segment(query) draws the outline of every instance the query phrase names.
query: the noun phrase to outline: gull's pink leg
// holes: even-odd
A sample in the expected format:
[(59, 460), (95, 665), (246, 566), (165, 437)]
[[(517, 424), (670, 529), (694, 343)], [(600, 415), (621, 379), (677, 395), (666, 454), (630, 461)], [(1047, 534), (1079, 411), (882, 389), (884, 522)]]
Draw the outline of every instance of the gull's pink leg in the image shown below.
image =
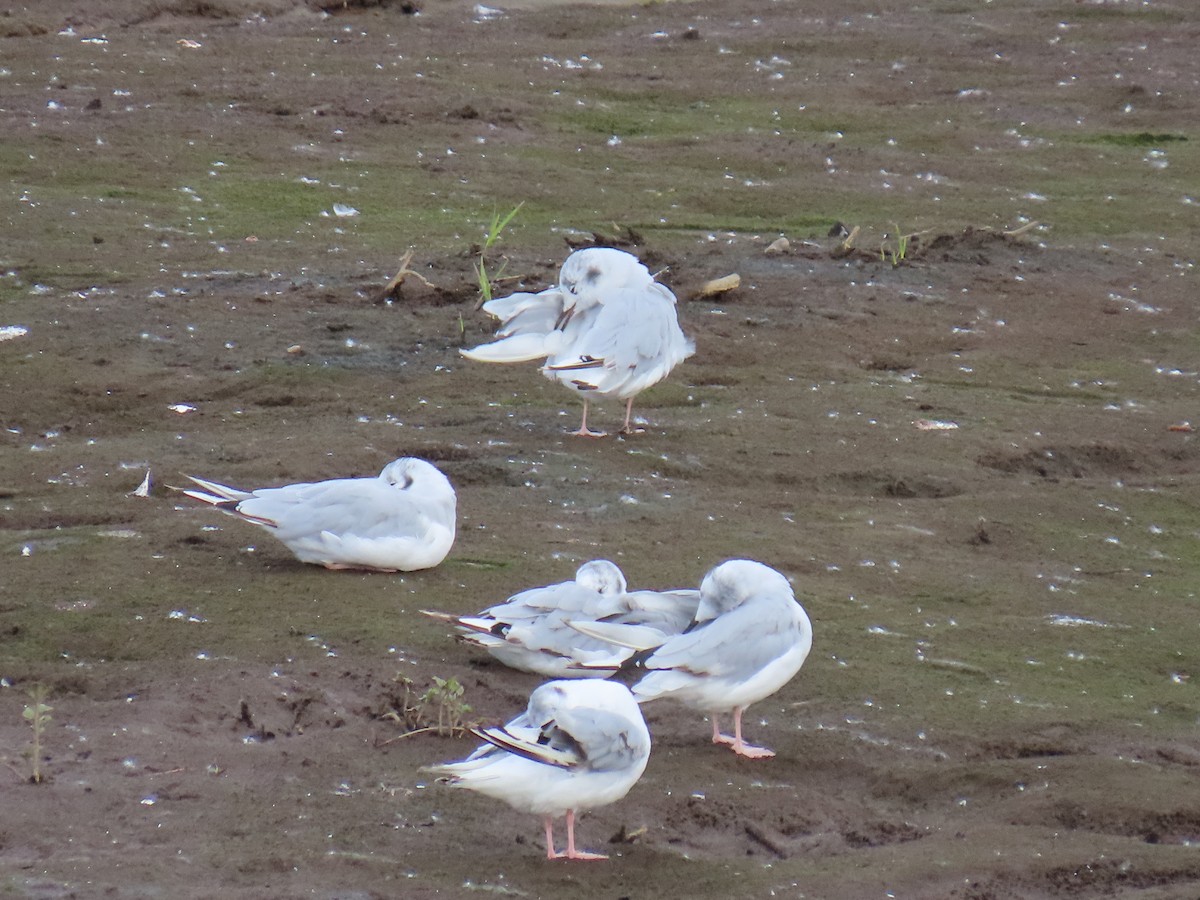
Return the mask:
[(631, 434), (635, 433), (635, 429), (631, 426), (631, 416), (633, 399), (631, 396), (627, 402), (627, 408), (624, 422), (620, 433), (625, 434)]
[(743, 740), (742, 731), (742, 716), (744, 709), (740, 707), (734, 709), (735, 729), (735, 736), (731, 746), (735, 753), (753, 759), (770, 758), (775, 756), (775, 752), (767, 748), (748, 744)]
[(585, 398), (581, 425), (579, 430), (571, 433), (576, 436), (595, 437), (602, 437), (606, 436), (606, 432), (597, 432), (589, 430), (586, 423), (589, 404), (588, 400)]
[(574, 836), (575, 814), (573, 810), (568, 810), (566, 814), (566, 818), (568, 837), (568, 842), (567, 851), (565, 855), (567, 859), (586, 860), (603, 860), (609, 858), (605, 855), (576, 850)]
[(768, 758), (775, 756), (774, 751), (764, 747), (760, 747), (748, 744), (744, 740), (742, 734), (742, 715), (745, 708), (734, 708), (734, 733), (733, 737), (721, 733), (718, 726), (718, 718), (716, 714), (712, 714), (713, 728), (713, 743), (730, 745), (732, 750), (736, 753), (751, 759)]
[(721, 733), (719, 727), (718, 715), (715, 713), (711, 713), (712, 729), (712, 742), (716, 744), (732, 744), (734, 739)]
[(544, 817), (544, 823), (547, 852), (547, 859), (551, 860), (560, 858), (560, 855), (556, 853), (554, 846), (553, 829), (553, 817), (548, 815)]

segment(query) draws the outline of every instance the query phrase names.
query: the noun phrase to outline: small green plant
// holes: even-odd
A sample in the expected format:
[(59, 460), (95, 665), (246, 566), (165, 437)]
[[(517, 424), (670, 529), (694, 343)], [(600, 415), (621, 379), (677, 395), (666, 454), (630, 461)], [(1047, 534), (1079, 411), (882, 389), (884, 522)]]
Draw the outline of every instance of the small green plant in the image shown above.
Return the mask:
[(421, 701), (429, 705), (437, 704), (437, 733), (454, 735), (464, 733), (466, 729), (463, 723), (464, 716), (471, 711), (471, 707), (464, 701), (465, 687), (454, 678), (444, 679), (433, 675), (433, 684), (421, 697)]
[(895, 246), (889, 243), (890, 235), (886, 234), (880, 246), (880, 259), (886, 261), (890, 258), (893, 267), (897, 267), (905, 258), (907, 254), (908, 236), (900, 233), (898, 224), (893, 223), (893, 228), (896, 238)]
[(900, 232), (899, 225), (893, 222), (893, 228), (895, 239), (894, 245), (888, 242), (891, 235), (885, 235), (880, 247), (880, 258), (885, 261), (889, 260), (894, 268), (906, 261), (912, 239), (926, 233), (927, 230), (905, 234)]
[(45, 782), (45, 777), (41, 769), (42, 743), (44, 733), (51, 720), (50, 714), (53, 708), (45, 702), (49, 694), (49, 689), (43, 684), (37, 683), (28, 691), (32, 702), (25, 705), (23, 716), (30, 726), (33, 733), (32, 744), (28, 752), (31, 763), (30, 783), (39, 784)]
[(383, 744), (424, 733), (434, 733), (440, 736), (461, 737), (467, 733), (469, 726), (464, 720), (473, 708), (464, 700), (465, 688), (456, 678), (432, 677), (432, 684), (424, 691), (418, 694), (411, 679), (402, 675), (397, 675), (394, 681), (402, 686), (402, 695), (393, 694), (388, 698), (390, 709), (380, 717), (395, 721), (407, 730)]
[(524, 204), (522, 200), (506, 214), (502, 215), (494, 209), (490, 224), (484, 238), (484, 244), (480, 247), (478, 260), (474, 265), (480, 292), (480, 299), (477, 308), (493, 298), (493, 285), (501, 276), (507, 264), (507, 260), (502, 261), (499, 268), (493, 273), (489, 273), (487, 267), (487, 256), (492, 247), (498, 243), (504, 230), (512, 221)]

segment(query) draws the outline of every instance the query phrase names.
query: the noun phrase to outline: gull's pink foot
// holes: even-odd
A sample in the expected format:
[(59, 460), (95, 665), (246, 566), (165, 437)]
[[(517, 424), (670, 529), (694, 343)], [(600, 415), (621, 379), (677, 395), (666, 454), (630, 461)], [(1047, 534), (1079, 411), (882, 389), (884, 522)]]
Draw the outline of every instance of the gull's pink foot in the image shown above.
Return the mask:
[(606, 860), (610, 857), (606, 855), (577, 850), (573, 852), (556, 853), (551, 859), (559, 859), (582, 860), (588, 861), (597, 860)]
[(599, 432), (591, 431), (587, 426), (587, 416), (589, 405), (585, 398), (581, 424), (580, 429), (570, 434), (577, 436), (598, 438), (607, 436), (607, 432)]
[(775, 756), (775, 752), (767, 748), (734, 741), (731, 746), (734, 752), (747, 758), (754, 759), (758, 759), (771, 758)]
[(748, 744), (744, 741), (741, 731), (741, 722), (743, 709), (739, 708), (734, 710), (735, 735), (731, 736), (721, 733), (719, 729), (718, 717), (714, 714), (712, 718), (713, 728), (712, 742), (716, 744), (729, 745), (734, 752), (747, 758), (754, 759), (770, 758), (776, 756), (775, 752), (767, 748)]
[(568, 840), (567, 852), (557, 854), (553, 849), (552, 817), (546, 817), (545, 824), (549, 859), (565, 859), (589, 861), (609, 859), (607, 855), (577, 850), (575, 846), (574, 826), (575, 822), (575, 814), (573, 810), (567, 810), (566, 817)]

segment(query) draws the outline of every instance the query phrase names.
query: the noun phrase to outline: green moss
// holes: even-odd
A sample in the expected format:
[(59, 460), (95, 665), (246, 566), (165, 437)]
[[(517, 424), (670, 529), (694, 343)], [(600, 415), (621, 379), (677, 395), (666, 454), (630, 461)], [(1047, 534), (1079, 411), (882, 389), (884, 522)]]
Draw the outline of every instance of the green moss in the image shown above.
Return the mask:
[(291, 176), (238, 171), (222, 172), (222, 176), (204, 187), (206, 218), (219, 240), (254, 235), (260, 238), (290, 240), (297, 236), (306, 237), (312, 233), (323, 212), (328, 213), (333, 203), (328, 190), (319, 191)]

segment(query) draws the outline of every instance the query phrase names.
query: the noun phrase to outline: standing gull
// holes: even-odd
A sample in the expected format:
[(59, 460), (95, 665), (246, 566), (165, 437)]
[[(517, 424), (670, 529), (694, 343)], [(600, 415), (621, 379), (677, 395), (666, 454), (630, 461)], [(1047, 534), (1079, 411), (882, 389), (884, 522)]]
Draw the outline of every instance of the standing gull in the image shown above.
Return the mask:
[(608, 678), (635, 653), (631, 649), (613, 646), (612, 642), (584, 635), (575, 627), (576, 623), (607, 622), (645, 626), (647, 634), (657, 635), (659, 643), (690, 625), (700, 599), (697, 590), (650, 591), (646, 590), (628, 591), (625, 575), (609, 560), (593, 560), (580, 565), (574, 580), (526, 590), (471, 617), (423, 610), (426, 615), (455, 624), (463, 641), (487, 650), (495, 658), (509, 667), (556, 678)]
[[(624, 797), (645, 769), (650, 751), (650, 736), (636, 701), (625, 686), (611, 681), (559, 681), (546, 682), (531, 693), (527, 710), (503, 726), (471, 730), (486, 742), (464, 760), (428, 768), (454, 786), (470, 789), (505, 802), (519, 811), (543, 816), (548, 859), (604, 860), (605, 855), (576, 850), (574, 829), (576, 812), (606, 805)], [(553, 819), (566, 815), (567, 849), (561, 854), (554, 849)]]
[(631, 413), (634, 396), (665, 378), (675, 366), (694, 352), (694, 343), (685, 337), (678, 323), (675, 297), (668, 288), (655, 282), (648, 269), (629, 253), (611, 248), (586, 248), (572, 253), (562, 265), (558, 284), (536, 294), (520, 293), (488, 301), (482, 308), (501, 321), (497, 340), (462, 352), (467, 358), (485, 362), (511, 363), (544, 359), (543, 375), (580, 394), (585, 404), (578, 436), (604, 437), (586, 426), (590, 398), (609, 397), (626, 400), (626, 413), (621, 433), (632, 434)]
[[(666, 640), (642, 664), (650, 671), (631, 689), (640, 703), (668, 695), (711, 716), (713, 743), (729, 744), (735, 753), (751, 758), (774, 757), (774, 751), (746, 743), (742, 734), (742, 717), (747, 706), (776, 692), (798, 672), (812, 648), (811, 623), (784, 576), (764, 564), (748, 560), (729, 560), (712, 569), (702, 581), (696, 619), (688, 631)], [(634, 627), (596, 622), (574, 626), (585, 634), (637, 649), (650, 649)], [(719, 731), (719, 713), (733, 711), (734, 733), (731, 737)]]
[(405, 456), (386, 465), (377, 477), (340, 479), (247, 491), (187, 475), (200, 489), (182, 489), (183, 493), (243, 520), (264, 527), (291, 550), (299, 560), (333, 569), (362, 569), (386, 572), (419, 570), (436, 566), (447, 556), (456, 534), (456, 493), (445, 475), (429, 462)]

